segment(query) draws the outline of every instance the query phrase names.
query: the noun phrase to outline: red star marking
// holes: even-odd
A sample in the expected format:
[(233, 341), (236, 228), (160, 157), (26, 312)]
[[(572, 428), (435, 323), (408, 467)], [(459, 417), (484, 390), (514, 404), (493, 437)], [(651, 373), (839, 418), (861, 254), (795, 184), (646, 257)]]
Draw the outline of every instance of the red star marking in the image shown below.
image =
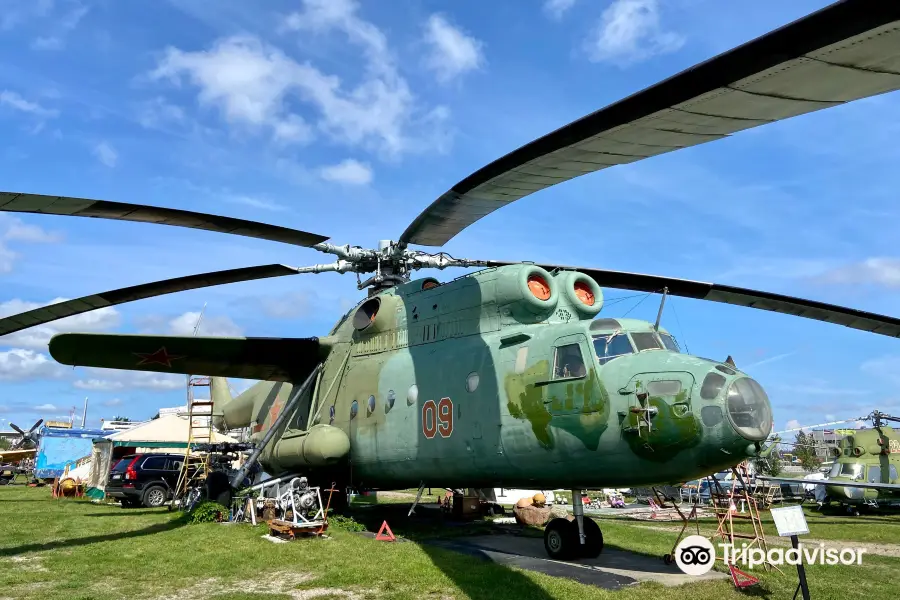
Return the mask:
[(161, 347), (160, 349), (152, 353), (132, 353), (141, 359), (136, 366), (153, 364), (157, 364), (171, 368), (172, 366), (171, 361), (184, 358), (186, 356), (176, 355), (172, 355), (168, 353), (165, 347)]

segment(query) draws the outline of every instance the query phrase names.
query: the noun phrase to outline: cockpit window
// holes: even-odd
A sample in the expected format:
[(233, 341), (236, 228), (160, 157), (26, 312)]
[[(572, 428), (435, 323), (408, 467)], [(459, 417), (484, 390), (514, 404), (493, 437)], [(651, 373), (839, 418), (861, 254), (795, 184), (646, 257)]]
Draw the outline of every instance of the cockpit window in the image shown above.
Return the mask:
[(584, 362), (581, 350), (578, 344), (568, 344), (557, 348), (555, 353), (554, 370), (554, 379), (584, 377), (586, 373)]
[(601, 365), (603, 365), (619, 356), (633, 353), (634, 350), (627, 335), (621, 332), (608, 335), (593, 336), (594, 347)]
[(674, 352), (680, 352), (680, 348), (677, 343), (673, 336), (669, 334), (660, 332), (659, 336), (663, 344), (667, 350)]
[(637, 333), (632, 333), (631, 336), (638, 351), (642, 351), (652, 349), (661, 349), (662, 347), (658, 338), (657, 338), (655, 333), (649, 332), (641, 332)]
[(828, 476), (830, 478), (840, 476), (855, 479), (862, 475), (862, 465), (858, 463), (836, 463), (833, 464)]

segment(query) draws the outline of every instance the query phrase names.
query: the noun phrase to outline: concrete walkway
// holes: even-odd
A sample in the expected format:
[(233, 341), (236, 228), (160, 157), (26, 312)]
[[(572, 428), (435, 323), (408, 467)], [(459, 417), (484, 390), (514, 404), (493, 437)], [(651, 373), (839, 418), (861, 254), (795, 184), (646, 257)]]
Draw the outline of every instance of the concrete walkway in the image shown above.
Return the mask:
[(509, 535), (486, 535), (443, 540), (434, 540), (426, 543), (476, 556), (501, 564), (515, 566), (523, 569), (571, 579), (587, 584), (608, 589), (615, 589), (645, 581), (653, 581), (670, 587), (698, 581), (714, 579), (727, 579), (728, 575), (715, 571), (696, 577), (683, 574), (675, 564), (666, 566), (660, 558), (606, 547), (598, 558), (564, 562), (549, 559), (545, 551), (543, 539)]

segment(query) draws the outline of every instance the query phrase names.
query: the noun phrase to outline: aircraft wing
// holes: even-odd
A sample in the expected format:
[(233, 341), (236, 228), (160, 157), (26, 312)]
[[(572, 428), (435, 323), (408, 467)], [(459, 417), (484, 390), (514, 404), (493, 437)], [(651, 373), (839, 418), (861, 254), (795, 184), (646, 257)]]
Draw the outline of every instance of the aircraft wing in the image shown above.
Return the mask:
[(10, 450), (0, 451), (0, 463), (12, 463), (17, 462), (23, 459), (32, 457), (36, 455), (36, 449), (25, 449), (21, 450)]
[(843, 0), (686, 70), (644, 90), (586, 116), (525, 145), (468, 176), (436, 200), (412, 222), (400, 238), (402, 242), (439, 247), (479, 219), (530, 194), (585, 174), (724, 138), (740, 131), (900, 88), (900, 55), (896, 52), (900, 36), (900, 3), (895, 1)]
[(67, 365), (143, 371), (291, 382), (302, 381), (327, 355), (332, 346), (323, 338), (234, 338), (111, 334), (67, 333), (54, 335), (49, 344), (50, 355), (58, 362)]
[(825, 479), (821, 480), (813, 480), (785, 478), (778, 478), (758, 476), (755, 479), (769, 482), (795, 484), (812, 485), (840, 486), (845, 487), (895, 491), (900, 491), (900, 484), (857, 482)]

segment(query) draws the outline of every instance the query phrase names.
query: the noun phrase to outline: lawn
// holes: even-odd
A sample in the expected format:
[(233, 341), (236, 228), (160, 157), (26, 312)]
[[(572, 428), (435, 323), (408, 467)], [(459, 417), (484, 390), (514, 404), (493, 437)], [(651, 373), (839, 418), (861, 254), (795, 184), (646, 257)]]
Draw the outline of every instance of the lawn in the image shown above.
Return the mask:
[[(389, 503), (358, 507), (350, 514), (375, 529), (387, 517), (395, 534), (413, 540), (405, 543), (386, 543), (332, 527), (329, 538), (277, 544), (264, 540), (265, 526), (209, 524), (190, 525), (164, 509), (129, 509), (77, 499), (52, 500), (48, 489), (9, 485), (0, 489), (0, 598), (65, 600), (136, 598), (167, 600), (198, 599), (227, 600), (307, 598), (512, 599), (613, 599), (680, 598), (687, 594), (697, 600), (732, 600), (750, 595), (771, 598), (791, 598), (797, 575), (785, 567), (785, 574), (763, 573), (761, 585), (739, 593), (728, 580), (689, 585), (689, 589), (643, 584), (612, 592), (549, 576), (507, 568), (421, 543), (430, 536), (460, 535), (473, 530), (490, 531), (490, 524), (441, 528), (404, 519), (409, 504)], [(862, 566), (808, 566), (812, 598), (838, 600), (884, 598), (892, 595), (891, 577), (900, 571), (900, 559), (866, 555)], [(670, 549), (674, 534), (619, 519), (599, 519), (608, 545), (659, 556)], [(833, 535), (845, 530), (872, 539), (897, 525), (857, 520), (852, 527), (841, 525), (828, 529)], [(812, 537), (823, 538), (820, 526), (812, 523)]]

